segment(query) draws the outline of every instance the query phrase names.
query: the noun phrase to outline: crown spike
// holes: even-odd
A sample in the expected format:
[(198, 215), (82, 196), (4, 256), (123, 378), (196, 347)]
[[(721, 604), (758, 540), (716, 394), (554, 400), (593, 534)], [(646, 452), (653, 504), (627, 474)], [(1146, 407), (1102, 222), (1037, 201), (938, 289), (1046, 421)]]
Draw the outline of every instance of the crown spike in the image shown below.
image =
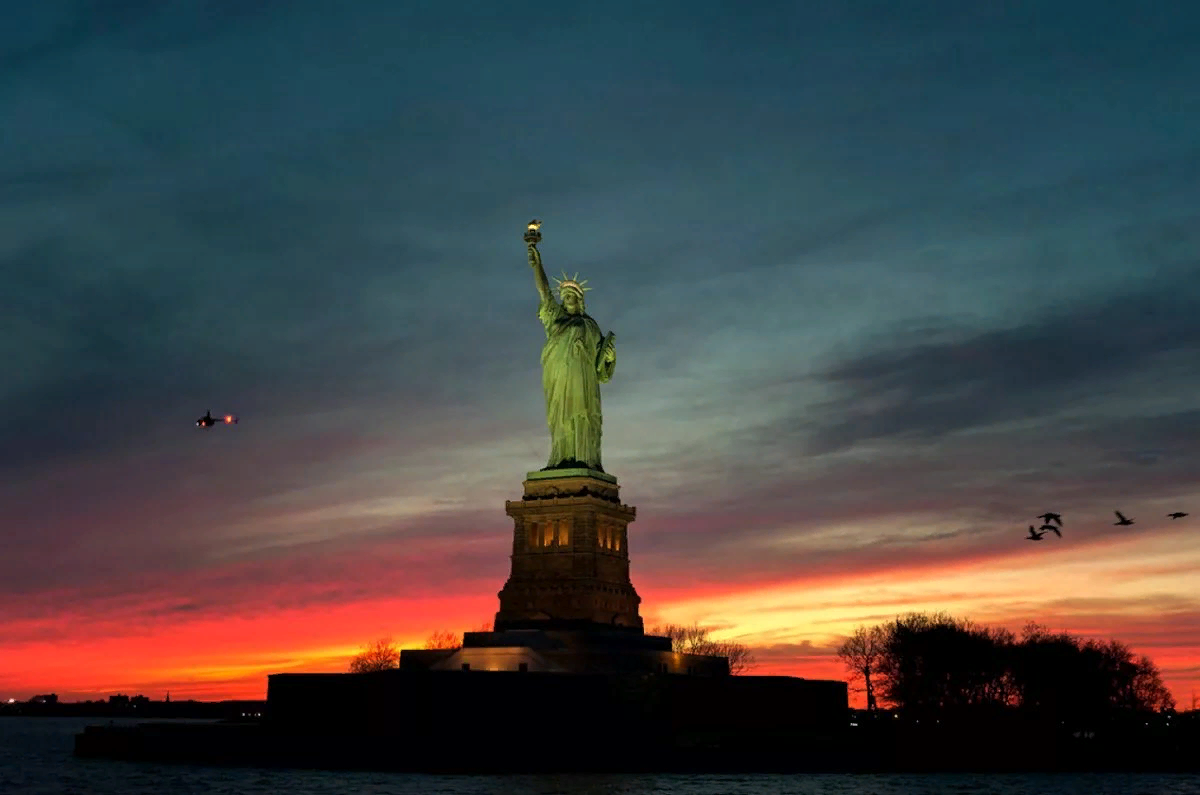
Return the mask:
[(560, 299), (564, 290), (570, 290), (575, 291), (581, 298), (586, 291), (593, 290), (587, 286), (588, 279), (579, 280), (579, 272), (575, 273), (574, 277), (568, 277), (564, 269), (562, 272), (562, 278), (554, 277), (554, 279), (557, 284)]

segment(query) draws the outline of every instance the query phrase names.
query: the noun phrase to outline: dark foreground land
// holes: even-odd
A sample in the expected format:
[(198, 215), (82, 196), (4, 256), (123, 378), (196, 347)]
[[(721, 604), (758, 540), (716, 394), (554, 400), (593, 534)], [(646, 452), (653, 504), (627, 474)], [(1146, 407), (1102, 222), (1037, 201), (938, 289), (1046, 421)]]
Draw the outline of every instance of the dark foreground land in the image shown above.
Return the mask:
[(683, 677), (618, 681), (608, 677), (458, 673), (415, 676), (390, 672), (364, 675), (285, 675), (271, 678), (265, 718), (197, 724), (149, 722), (131, 726), (90, 726), (74, 740), (77, 756), (188, 763), (444, 773), (653, 772), (762, 773), (771, 772), (999, 772), (1100, 771), (1200, 772), (1200, 724), (1194, 712), (1176, 716), (1113, 716), (1081, 729), (1061, 720), (1013, 712), (956, 721), (910, 721), (890, 716), (849, 718), (843, 683), (820, 683), (781, 677), (727, 677), (717, 681)]

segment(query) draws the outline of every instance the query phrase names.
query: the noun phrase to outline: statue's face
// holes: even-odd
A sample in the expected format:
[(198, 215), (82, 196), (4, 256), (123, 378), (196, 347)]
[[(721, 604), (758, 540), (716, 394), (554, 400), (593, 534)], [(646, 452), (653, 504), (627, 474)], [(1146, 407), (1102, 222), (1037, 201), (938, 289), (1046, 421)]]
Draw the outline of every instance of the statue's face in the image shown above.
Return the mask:
[(564, 290), (562, 294), (562, 300), (564, 308), (569, 314), (580, 314), (582, 307), (582, 303), (577, 293), (573, 290)]

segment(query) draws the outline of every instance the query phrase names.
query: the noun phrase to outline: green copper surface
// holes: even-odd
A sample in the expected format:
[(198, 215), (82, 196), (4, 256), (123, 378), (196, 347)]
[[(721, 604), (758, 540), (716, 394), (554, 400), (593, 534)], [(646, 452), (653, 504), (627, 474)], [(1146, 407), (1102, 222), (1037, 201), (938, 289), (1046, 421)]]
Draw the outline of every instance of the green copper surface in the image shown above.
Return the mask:
[(603, 335), (596, 321), (586, 314), (583, 291), (573, 279), (560, 282), (560, 297), (556, 298), (551, 291), (536, 243), (527, 242), (529, 264), (533, 270), (540, 299), (538, 314), (546, 333), (541, 359), (547, 420), (552, 442), (546, 470), (583, 469), (603, 472), (601, 457), (602, 419), (600, 385), (611, 380), (616, 364), (614, 334)]

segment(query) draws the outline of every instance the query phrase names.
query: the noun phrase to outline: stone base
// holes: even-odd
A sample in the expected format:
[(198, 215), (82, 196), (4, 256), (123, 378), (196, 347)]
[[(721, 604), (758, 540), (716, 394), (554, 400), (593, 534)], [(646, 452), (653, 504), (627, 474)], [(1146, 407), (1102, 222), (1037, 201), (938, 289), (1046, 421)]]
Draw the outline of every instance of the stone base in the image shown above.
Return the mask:
[(608, 631), (604, 628), (590, 627), (572, 631), (557, 631), (536, 629), (465, 633), (463, 648), (446, 650), (403, 650), (400, 659), (401, 671), (505, 671), (574, 674), (678, 674), (697, 676), (729, 676), (729, 668), (727, 658), (672, 652), (670, 638), (644, 635), (639, 631)]
[(570, 468), (543, 470), (526, 473), (526, 481), (546, 480), (566, 478), (587, 477), (605, 481), (616, 484), (617, 477), (593, 468)]
[(580, 468), (534, 472), (526, 472), (526, 479), (523, 484), (524, 491), (522, 501), (563, 498), (578, 496), (594, 496), (619, 504), (619, 484), (614, 476), (594, 470)]
[[(572, 676), (547, 673), (406, 672), (394, 670), (362, 674), (279, 674), (268, 677), (266, 719), (242, 725), (217, 723), (146, 723), (116, 726), (89, 726), (75, 737), (75, 756), (146, 762), (335, 770), (370, 770), (423, 774), (722, 774), (874, 771), (871, 733), (850, 735), (845, 683), (791, 681), (753, 682), (756, 677), (614, 676)], [(901, 753), (908, 759), (925, 748), (944, 761), (946, 738), (919, 738)], [(1026, 759), (1022, 749), (1012, 743), (1001, 746), (1005, 759)], [(994, 756), (996, 745), (968, 738)], [(1007, 737), (1023, 743), (1028, 733), (1008, 731)], [(858, 767), (833, 767), (839, 759), (858, 762)]]
[[(632, 753), (644, 748), (657, 766), (668, 749), (734, 743), (751, 749), (773, 739), (788, 758), (797, 754), (799, 735), (818, 736), (845, 729), (849, 715), (846, 683), (781, 677), (638, 674), (573, 674), (512, 670), (502, 671), (473, 666), (467, 670), (394, 670), (364, 674), (272, 674), (267, 681), (267, 724), (295, 739), (306, 734), (394, 738), (389, 750), (392, 757), (420, 760), (439, 749), (452, 751), (452, 764), (460, 767), (480, 753), (494, 752), (536, 770), (567, 758), (573, 762), (567, 768), (583, 772), (601, 762), (619, 769), (628, 765)], [(577, 748), (583, 756), (571, 760), (570, 753)]]
[(535, 629), (559, 631), (626, 630), (640, 634), (643, 626), (638, 610), (640, 599), (630, 580), (626, 529), (636, 516), (635, 508), (621, 504), (617, 479), (609, 474), (585, 468), (527, 472), (521, 501), (506, 501), (506, 512), (514, 521), (511, 574), (499, 594), (500, 608), (493, 623), (497, 631)]

